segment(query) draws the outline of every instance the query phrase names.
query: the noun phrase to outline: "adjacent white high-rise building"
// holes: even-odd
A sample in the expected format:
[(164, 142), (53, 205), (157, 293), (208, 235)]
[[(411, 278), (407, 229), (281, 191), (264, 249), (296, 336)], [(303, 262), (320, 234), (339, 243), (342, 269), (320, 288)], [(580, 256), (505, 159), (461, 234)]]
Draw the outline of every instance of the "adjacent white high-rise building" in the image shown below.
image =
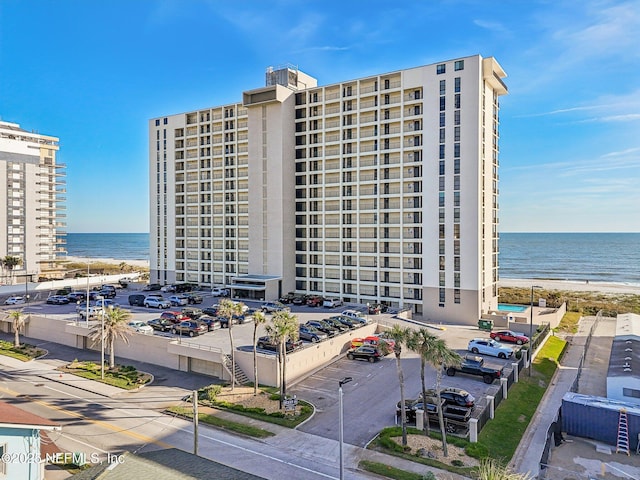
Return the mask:
[(9, 257), (20, 260), (13, 268), (3, 267), (1, 283), (36, 281), (41, 276), (52, 278), (59, 276), (61, 272), (56, 263), (57, 256), (64, 253), (66, 216), (63, 212), (66, 188), (64, 165), (57, 162), (56, 157), (59, 147), (59, 138), (27, 131), (21, 128), (18, 124), (0, 121), (0, 208), (0, 259)]
[(499, 96), (507, 93), (504, 72), (495, 59), (474, 56), (322, 86), (292, 65), (267, 70), (265, 87), (243, 93), (242, 102), (152, 119), (149, 125), (151, 236), (151, 279), (160, 283), (185, 282), (231, 287), (235, 297), (270, 300), (290, 291), (336, 297), (352, 303), (380, 303), (409, 309), (429, 320), (476, 323), (481, 313), (497, 306), (498, 256), (498, 182)]

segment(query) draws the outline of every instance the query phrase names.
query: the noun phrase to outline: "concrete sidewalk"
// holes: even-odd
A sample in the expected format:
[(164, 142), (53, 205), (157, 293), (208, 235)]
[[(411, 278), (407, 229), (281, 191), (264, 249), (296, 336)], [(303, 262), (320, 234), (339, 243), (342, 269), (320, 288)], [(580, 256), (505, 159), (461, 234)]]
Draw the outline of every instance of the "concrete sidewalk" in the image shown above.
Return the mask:
[(540, 463), (545, 445), (547, 432), (552, 423), (556, 420), (564, 395), (569, 392), (576, 379), (580, 362), (585, 346), (589, 330), (594, 322), (594, 318), (584, 318), (580, 321), (578, 332), (569, 339), (569, 343), (560, 364), (551, 381), (511, 461), (510, 465), (516, 472), (527, 473), (534, 478), (537, 478), (540, 472)]
[[(125, 391), (119, 388), (79, 377), (56, 370), (59, 366), (67, 364), (77, 358), (100, 361), (99, 353), (21, 337), (21, 341), (47, 349), (50, 353), (41, 359), (26, 362), (0, 355), (0, 365), (5, 365), (18, 374), (34, 375), (49, 381), (68, 385), (95, 394), (111, 398), (123, 400), (150, 399), (146, 404), (148, 408), (163, 408), (163, 405), (155, 405), (152, 400), (162, 396), (167, 404), (174, 404), (180, 399), (200, 387), (213, 383), (214, 378), (164, 368), (158, 366), (125, 360), (124, 363), (134, 365), (137, 369), (153, 374), (160, 381), (133, 391)], [(316, 458), (325, 463), (339, 469), (339, 441), (321, 437), (296, 430), (238, 415), (228, 411), (221, 410), (216, 415), (223, 418), (255, 426), (275, 433), (274, 437), (269, 437), (260, 441), (280, 449), (291, 451), (302, 458)], [(361, 460), (368, 460), (419, 474), (425, 474), (430, 471), (450, 480), (463, 480), (465, 477), (397, 457), (347, 444), (344, 444), (344, 458), (345, 478), (354, 480), (380, 478), (376, 475), (359, 470), (358, 465)], [(167, 396), (166, 389), (171, 389), (171, 395)]]

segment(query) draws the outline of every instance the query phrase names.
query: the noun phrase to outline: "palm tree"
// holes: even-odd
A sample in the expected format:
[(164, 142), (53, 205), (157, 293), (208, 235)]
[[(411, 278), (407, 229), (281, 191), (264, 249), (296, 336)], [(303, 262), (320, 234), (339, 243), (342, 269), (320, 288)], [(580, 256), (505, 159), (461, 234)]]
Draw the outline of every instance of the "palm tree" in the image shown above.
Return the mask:
[(256, 311), (253, 316), (254, 320), (253, 343), (254, 377), (254, 395), (258, 395), (258, 376), (257, 353), (257, 346), (256, 348), (257, 340), (257, 332), (259, 325), (266, 324), (266, 317), (262, 311)]
[(10, 276), (10, 283), (13, 284), (13, 271), (15, 267), (22, 264), (22, 258), (8, 255), (3, 258), (0, 261), (3, 267), (9, 270)]
[(12, 326), (14, 334), (14, 347), (20, 347), (20, 337), (19, 339), (20, 332), (24, 327), (26, 319), (26, 315), (23, 314), (21, 310), (13, 310), (8, 313), (8, 318), (12, 319)]
[(236, 378), (235, 375), (235, 351), (232, 331), (233, 319), (234, 315), (242, 315), (243, 305), (244, 304), (227, 299), (225, 299), (220, 302), (218, 310), (218, 315), (227, 319), (227, 324), (229, 335), (231, 350), (232, 373), (231, 386), (232, 391), (234, 390)]
[(401, 405), (402, 444), (404, 446), (408, 445), (407, 444), (406, 410), (404, 392), (404, 378), (400, 358), (402, 350), (402, 344), (406, 342), (406, 340), (410, 334), (410, 329), (396, 324), (392, 328), (388, 333), (389, 337), (395, 341), (393, 350), (396, 360), (396, 364), (400, 387)]
[(443, 450), (443, 455), (447, 458), (447, 442), (443, 414), (441, 406), (442, 400), (440, 391), (443, 372), (447, 366), (460, 366), (462, 359), (459, 354), (448, 348), (444, 340), (436, 337), (434, 340), (430, 341), (430, 346), (420, 354), (425, 356), (426, 362), (433, 366), (436, 372), (436, 391), (438, 410), (438, 418), (442, 438)]
[[(421, 381), (423, 404), (423, 406), (426, 415), (426, 400), (425, 371), (428, 353), (432, 347), (433, 343), (438, 338), (430, 332), (424, 327), (416, 331), (412, 331), (406, 340), (406, 344), (409, 349), (419, 354), (421, 361)], [(430, 429), (428, 416), (425, 415), (425, 435), (428, 435)]]
[[(102, 313), (104, 321), (95, 327), (89, 337), (94, 345), (102, 341), (103, 335), (106, 345), (106, 347), (109, 352), (109, 368), (112, 369), (115, 367), (115, 342), (119, 337), (125, 344), (129, 344), (128, 336), (132, 333), (127, 324), (131, 317), (131, 313), (127, 310), (117, 307), (107, 309)], [(103, 324), (105, 329), (101, 332)]]
[(266, 327), (267, 333), (272, 342), (278, 345), (278, 359), (280, 366), (280, 408), (282, 408), (284, 399), (286, 394), (286, 347), (287, 341), (297, 341), (299, 336), (299, 323), (296, 316), (285, 310), (281, 310), (273, 314), (272, 320), (272, 324)]

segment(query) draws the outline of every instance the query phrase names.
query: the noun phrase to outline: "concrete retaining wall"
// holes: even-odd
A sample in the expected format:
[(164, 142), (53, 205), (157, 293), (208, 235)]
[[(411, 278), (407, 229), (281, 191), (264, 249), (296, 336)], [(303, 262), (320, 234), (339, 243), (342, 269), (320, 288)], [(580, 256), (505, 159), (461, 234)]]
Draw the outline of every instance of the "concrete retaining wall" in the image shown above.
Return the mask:
[[(224, 352), (218, 348), (201, 345), (185, 339), (133, 333), (128, 338), (128, 344), (118, 339), (115, 345), (116, 357), (154, 364), (182, 371), (191, 371), (194, 363), (194, 371), (227, 380), (231, 379), (223, 364)], [(314, 344), (305, 344), (304, 348), (288, 354), (285, 370), (288, 384), (301, 379), (325, 365), (347, 351), (352, 339), (372, 335), (376, 332), (377, 324), (373, 323)], [(100, 344), (95, 344), (88, 338), (94, 327), (98, 326), (100, 322), (66, 322), (31, 314), (25, 327), (24, 335), (28, 337), (92, 351), (100, 351)], [(257, 353), (259, 384), (278, 386), (280, 382), (279, 367), (276, 354)], [(235, 362), (250, 380), (254, 381), (253, 349), (235, 351)], [(4, 332), (12, 333), (11, 321), (0, 321), (0, 327)], [(109, 357), (109, 352), (105, 350), (105, 358)]]

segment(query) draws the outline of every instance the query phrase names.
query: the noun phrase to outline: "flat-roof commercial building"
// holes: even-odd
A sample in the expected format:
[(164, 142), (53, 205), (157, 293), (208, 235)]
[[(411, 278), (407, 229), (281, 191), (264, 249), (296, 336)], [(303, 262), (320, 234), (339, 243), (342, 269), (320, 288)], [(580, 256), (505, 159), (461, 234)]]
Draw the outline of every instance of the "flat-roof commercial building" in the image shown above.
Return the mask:
[(480, 312), (497, 307), (498, 256), (498, 181), (499, 97), (508, 91), (502, 80), (506, 75), (495, 59), (474, 56), (322, 86), (313, 78), (290, 65), (266, 70), (266, 87), (243, 92), (241, 102), (152, 119), (149, 124), (151, 243), (151, 281), (160, 283), (185, 282), (228, 286), (237, 297), (270, 300), (290, 291), (339, 297), (347, 302), (380, 303), (407, 308), (429, 320), (477, 322)]
[(65, 253), (66, 219), (64, 202), (66, 190), (65, 165), (57, 162), (56, 158), (59, 147), (59, 138), (27, 131), (21, 128), (19, 124), (0, 121), (0, 208), (0, 258), (10, 257), (19, 259), (20, 263), (12, 267), (3, 268), (0, 283), (24, 282), (26, 278), (36, 281), (40, 275), (55, 277), (62, 274), (56, 263), (57, 256)]

